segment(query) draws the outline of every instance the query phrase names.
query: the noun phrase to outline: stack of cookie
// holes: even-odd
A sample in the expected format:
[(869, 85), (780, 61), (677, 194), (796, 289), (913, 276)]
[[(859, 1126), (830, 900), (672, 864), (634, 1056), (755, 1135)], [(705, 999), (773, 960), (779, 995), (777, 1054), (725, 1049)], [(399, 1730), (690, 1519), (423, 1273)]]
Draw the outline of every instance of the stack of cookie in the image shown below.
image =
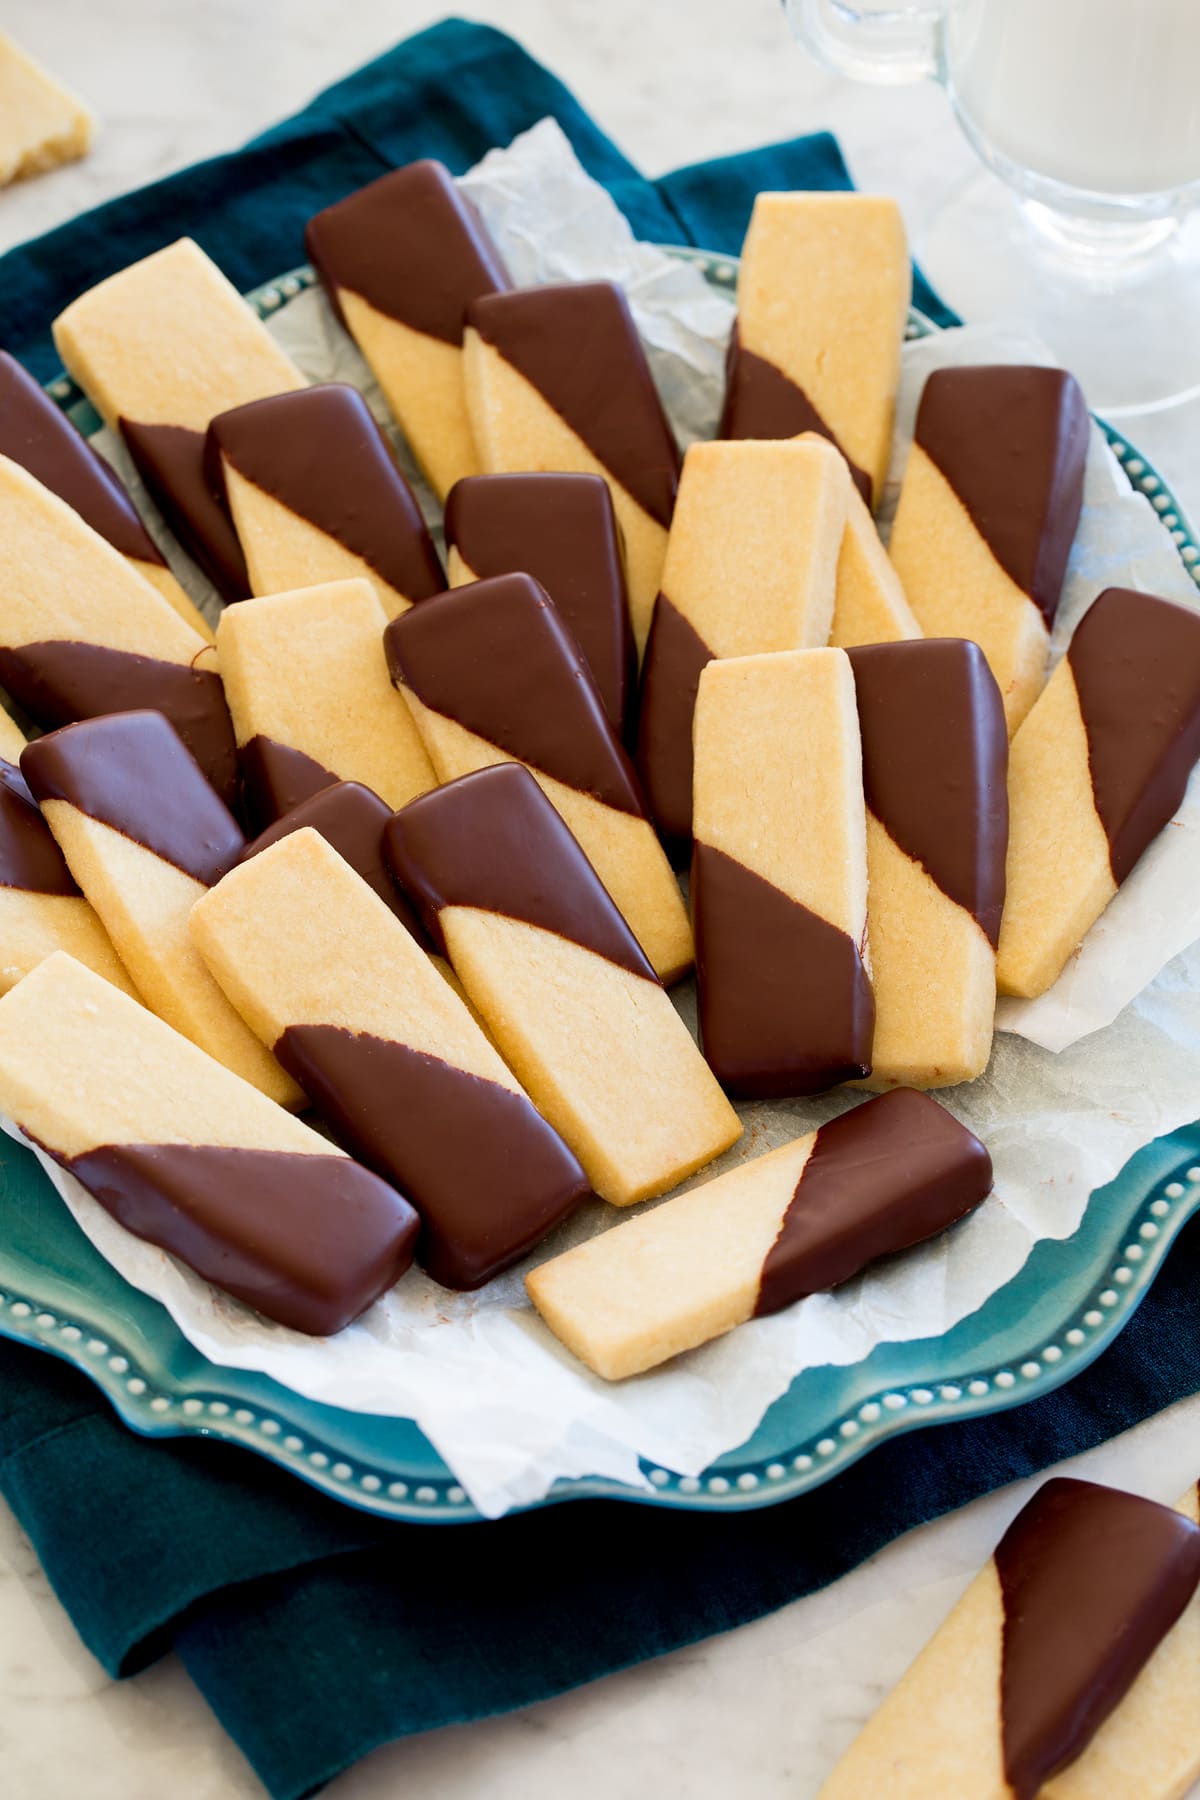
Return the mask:
[[(1049, 634), (1080, 509), (1089, 420), (1074, 380), (1048, 368), (959, 368), (928, 381), (888, 555), (872, 521), (887, 475), (910, 283), (905, 237), (891, 202), (857, 195), (762, 195), (747, 238), (719, 437), (680, 456), (625, 295), (606, 281), (518, 290), (479, 216), (443, 168), (427, 161), (392, 173), (313, 218), (308, 249), (342, 326), (355, 337), (444, 512), (445, 564), (384, 435), (355, 389), (309, 385), (194, 243), (173, 244), (76, 299), (54, 327), (65, 364), (124, 440), (167, 523), (227, 600), (213, 638), (109, 471), (14, 365), (0, 364), (0, 682), (42, 736), (28, 746), (6, 718), (0, 785), (0, 1108), (126, 1224), (273, 1320), (310, 1333), (341, 1329), (416, 1260), (446, 1286), (475, 1288), (523, 1257), (585, 1200), (625, 1207), (666, 1194), (731, 1148), (744, 1129), (732, 1101), (882, 1089), (823, 1126), (546, 1261), (527, 1278), (530, 1297), (563, 1344), (609, 1380), (635, 1374), (948, 1228), (991, 1190), (988, 1150), (925, 1091), (976, 1079), (989, 1063), (996, 993), (1045, 989), (1176, 806), (1200, 745), (1200, 618), (1155, 597), (1112, 589), (1098, 599), (1048, 682)], [(700, 1046), (666, 992), (696, 967)]]

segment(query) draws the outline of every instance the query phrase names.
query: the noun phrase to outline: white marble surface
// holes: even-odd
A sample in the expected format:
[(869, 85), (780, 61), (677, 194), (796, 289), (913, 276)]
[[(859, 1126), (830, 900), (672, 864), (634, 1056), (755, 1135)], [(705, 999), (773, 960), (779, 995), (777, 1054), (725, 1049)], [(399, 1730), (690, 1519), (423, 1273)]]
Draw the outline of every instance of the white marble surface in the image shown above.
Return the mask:
[[(741, 1792), (765, 1800), (810, 1800), (836, 1756), (960, 1593), (1029, 1488), (1021, 1483), (905, 1538), (831, 1588), (764, 1621), (507, 1718), (453, 1729), (380, 1750), (328, 1790), (340, 1800), (376, 1800), (415, 1789), (431, 1800), (541, 1800), (567, 1790), (581, 1799), (630, 1800), (656, 1790), (695, 1800)], [(916, 242), (934, 207), (973, 173), (973, 160), (936, 89), (857, 89), (822, 73), (789, 44), (778, 0), (492, 0), (457, 10), (506, 28), (560, 74), (647, 173), (825, 125), (837, 131), (859, 184), (898, 194)], [(152, 0), (7, 0), (2, 25), (92, 101), (103, 129), (89, 161), (0, 195), (0, 251), (113, 195), (240, 142), (398, 38), (438, 18), (441, 8), (415, 0), (217, 0), (185, 7)], [(122, 1685), (109, 1682), (77, 1640), (13, 1520), (0, 1509), (0, 1788), (9, 1800), (252, 1800), (263, 1792), (173, 1658)], [(1168, 1501), (1200, 1473), (1200, 1398), (1183, 1404), (1070, 1466)], [(1200, 407), (1124, 423), (1200, 520)]]

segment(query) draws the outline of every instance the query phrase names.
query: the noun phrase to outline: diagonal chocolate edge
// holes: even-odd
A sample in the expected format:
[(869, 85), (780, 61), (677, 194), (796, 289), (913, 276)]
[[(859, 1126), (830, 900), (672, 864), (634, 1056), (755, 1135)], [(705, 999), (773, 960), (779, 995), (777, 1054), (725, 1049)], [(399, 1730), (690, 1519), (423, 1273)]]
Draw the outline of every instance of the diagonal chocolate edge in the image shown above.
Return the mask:
[(1119, 886), (1182, 803), (1192, 768), (1200, 756), (1200, 615), (1191, 609), (1129, 589), (1108, 588), (1094, 601), (1077, 628), (1066, 652), (1086, 733), (1094, 802), (1109, 842), (1113, 879)]
[(1127, 1692), (1156, 1647), (1182, 1613), (1200, 1582), (1200, 1528), (1177, 1512), (1140, 1497), (1079, 1480), (1058, 1477), (1046, 1482), (1016, 1517), (994, 1553), (1004, 1604), (1001, 1680), (1001, 1734), (1006, 1776), (1017, 1800), (1034, 1800), (1047, 1780), (1077, 1758)]
[(614, 729), (624, 736), (633, 710), (637, 676), (637, 656), (628, 607), (621, 539), (607, 482), (601, 476), (586, 473), (536, 472), (467, 476), (456, 483), (446, 499), (444, 527), (448, 549), (457, 548), (467, 566), (479, 580), (522, 570), (534, 577), (548, 593), (587, 660)]
[(926, 639), (850, 649), (861, 731), (865, 803), (901, 850), (921, 866), (945, 895), (975, 918), (994, 948), (998, 940), (1004, 901), (1008, 828), (1008, 736), (1000, 691), (978, 644), (960, 639)]
[(38, 804), (57, 799), (119, 832), (207, 886), (213, 886), (238, 860), (245, 842), (241, 830), (168, 720), (155, 710), (111, 714), (65, 726), (29, 744), (22, 754), (21, 769)]
[(417, 906), (433, 942), (446, 953), (438, 916), (445, 907), (461, 906), (497, 913), (565, 938), (657, 986), (661, 985), (640, 947), (580, 847), (531, 774), (519, 764), (504, 763), (471, 773), (414, 800), (394, 816), (385, 830), (385, 855), (397, 881)]
[(339, 781), (340, 777), (303, 751), (258, 734), (239, 747), (238, 758), (242, 780), (244, 807), (253, 827), (260, 832), (292, 811), (304, 801)]
[(243, 863), (297, 830), (313, 827), (389, 907), (423, 950), (432, 950), (432, 944), (413, 908), (403, 898), (384, 861), (382, 831), (393, 814), (385, 802), (372, 790), (360, 782), (336, 781), (295, 806), (246, 845), (240, 859)]
[(216, 416), (209, 428), (206, 451), (207, 477), (215, 492), (224, 492), (223, 459), (257, 488), (352, 552), (402, 595), (413, 602), (445, 589), (446, 583), (441, 564), (413, 492), (393, 456), (390, 445), (358, 389), (342, 384), (324, 384), (260, 399)]
[(726, 387), (722, 413), (716, 435), (721, 440), (764, 439), (788, 439), (811, 431), (833, 443), (845, 459), (853, 480), (869, 508), (873, 502), (873, 478), (849, 457), (846, 450), (804, 390), (773, 362), (743, 347), (736, 318), (726, 354)]
[(479, 299), (468, 309), (468, 323), (514, 368), (530, 382), (609, 473), (655, 521), (669, 527), (680, 473), (680, 452), (658, 395), (626, 296), (614, 282), (582, 282), (516, 290)]
[(591, 1194), (590, 1186), (576, 1158), (527, 1097), (402, 1044), (331, 1025), (290, 1025), (274, 1046), (274, 1055), (301, 1085), (340, 1143), (410, 1196), (423, 1221), (417, 1258), (433, 1278), (454, 1289), (475, 1289), (519, 1259)]
[(821, 1127), (764, 1265), (755, 1316), (770, 1314), (811, 1293), (830, 1291), (860, 1273), (869, 1263), (933, 1237), (977, 1206), (993, 1188), (992, 1163), (982, 1143), (929, 1095), (898, 1088), (859, 1105)]
[(390, 172), (314, 215), (305, 231), (306, 252), (340, 316), (337, 289), (353, 291), (379, 312), (419, 332), (456, 345), (462, 342), (464, 309), (471, 300), (509, 286), (509, 276), (473, 202), (461, 192), (442, 163), (426, 158)]
[(700, 1034), (703, 1053), (721, 1084), (735, 1094), (755, 1099), (811, 1094), (870, 1073), (875, 1008), (872, 992), (857, 944), (846, 934), (725, 853), (697, 840), (693, 850), (690, 894), (696, 946)]
[(15, 358), (0, 350), (0, 455), (7, 456), (67, 503), (84, 521), (122, 555), (165, 568), (165, 562), (116, 474)]
[(54, 1156), (125, 1228), (180, 1258), (205, 1279), (279, 1323), (313, 1335), (334, 1335), (395, 1283), (411, 1263), (419, 1226), (415, 1211), (399, 1193), (348, 1157), (178, 1143), (105, 1145), (72, 1157)]
[(528, 573), (514, 573), (462, 585), (407, 611), (389, 623), (383, 641), (393, 682), (408, 688), (426, 705), (511, 756), (613, 808), (639, 818), (646, 812), (633, 768), (610, 723), (588, 665), (545, 591)]
[(151, 425), (120, 418), (120, 432), (142, 478), (175, 536), (228, 602), (249, 598), (251, 589), (243, 555), (228, 511), (211, 489), (205, 467), (205, 434), (188, 428), (162, 424)]
[(693, 721), (700, 677), (714, 655), (692, 625), (664, 592), (655, 601), (643, 667), (636, 759), (652, 814), (661, 833), (684, 847), (691, 839), (693, 787)]
[(162, 713), (171, 723), (222, 800), (233, 806), (238, 793), (236, 744), (220, 678), (218, 673), (74, 640), (50, 640), (0, 648), (0, 682), (35, 721), (46, 730), (111, 713), (151, 709)]
[(926, 380), (916, 419), (915, 442), (929, 456), (959, 498), (999, 565), (1039, 608), (1048, 627), (1052, 626), (1080, 513), (1090, 422), (1082, 390), (1069, 372), (1047, 367), (1012, 365), (977, 365), (937, 369)]
[(60, 849), (18, 769), (0, 759), (0, 888), (54, 896), (78, 897), (80, 893)]

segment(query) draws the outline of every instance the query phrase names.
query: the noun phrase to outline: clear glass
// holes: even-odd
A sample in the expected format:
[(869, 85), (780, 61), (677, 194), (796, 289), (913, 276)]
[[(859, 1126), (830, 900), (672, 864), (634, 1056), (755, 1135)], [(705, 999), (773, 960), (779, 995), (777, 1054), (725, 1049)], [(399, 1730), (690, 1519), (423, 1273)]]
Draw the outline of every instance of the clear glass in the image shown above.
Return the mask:
[(890, 83), (931, 77), (943, 83), (965, 133), (988, 169), (947, 203), (916, 250), (931, 280), (965, 317), (979, 319), (1020, 312), (1083, 382), (1095, 407), (1122, 414), (1173, 404), (1200, 391), (1200, 238), (1191, 216), (1200, 208), (1200, 0), (926, 0), (905, 6), (890, 0), (789, 0), (789, 17), (798, 38), (828, 65), (856, 79)]

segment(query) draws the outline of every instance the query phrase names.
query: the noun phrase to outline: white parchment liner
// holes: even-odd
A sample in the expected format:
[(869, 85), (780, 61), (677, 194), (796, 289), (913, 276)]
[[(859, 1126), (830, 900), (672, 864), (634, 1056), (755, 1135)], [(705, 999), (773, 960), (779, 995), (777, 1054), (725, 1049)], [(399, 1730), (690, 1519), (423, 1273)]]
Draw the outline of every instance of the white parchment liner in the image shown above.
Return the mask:
[[(639, 1484), (638, 1457), (690, 1474), (745, 1439), (798, 1372), (818, 1364), (851, 1364), (880, 1344), (938, 1335), (959, 1322), (1020, 1269), (1035, 1241), (1073, 1233), (1092, 1190), (1112, 1178), (1141, 1144), (1200, 1116), (1200, 948), (1200, 788), (1194, 780), (1183, 809), (1142, 861), (1054, 989), (1037, 1002), (1003, 1001), (993, 1061), (981, 1081), (938, 1095), (991, 1149), (996, 1192), (971, 1218), (934, 1243), (875, 1269), (832, 1295), (816, 1296), (644, 1376), (613, 1387), (588, 1374), (544, 1329), (523, 1299), (522, 1267), (473, 1295), (452, 1295), (416, 1270), (335, 1340), (316, 1341), (263, 1321), (124, 1229), (52, 1163), (47, 1170), (90, 1240), (131, 1283), (161, 1300), (187, 1338), (214, 1363), (258, 1370), (320, 1402), (417, 1420), (480, 1509), (491, 1516), (543, 1495), (557, 1478), (597, 1474)], [(684, 442), (715, 429), (732, 307), (694, 268), (635, 241), (613, 201), (583, 173), (557, 126), (546, 120), (464, 178), (520, 284), (604, 276), (624, 283), (667, 405)], [(1054, 640), (1057, 655), (1092, 597), (1110, 583), (1139, 587), (1195, 605), (1198, 597), (1150, 504), (1135, 493), (1094, 429), (1082, 521)], [(986, 327), (946, 332), (907, 347), (889, 498), (893, 499), (922, 382), (931, 369), (954, 362), (1050, 360), (1021, 330)], [(353, 381), (386, 423), (386, 411), (363, 363), (317, 292), (305, 293), (270, 320), (270, 328), (312, 379)], [(854, 1103), (845, 1091), (822, 1099), (744, 1106), (745, 1139), (700, 1179), (785, 1141)], [(612, 1223), (616, 1215), (596, 1202), (545, 1244), (531, 1264)], [(105, 432), (97, 441), (145, 503), (125, 453)], [(172, 558), (194, 595), (215, 607), (213, 594), (171, 547)], [(693, 1023), (691, 987), (678, 1000)]]

